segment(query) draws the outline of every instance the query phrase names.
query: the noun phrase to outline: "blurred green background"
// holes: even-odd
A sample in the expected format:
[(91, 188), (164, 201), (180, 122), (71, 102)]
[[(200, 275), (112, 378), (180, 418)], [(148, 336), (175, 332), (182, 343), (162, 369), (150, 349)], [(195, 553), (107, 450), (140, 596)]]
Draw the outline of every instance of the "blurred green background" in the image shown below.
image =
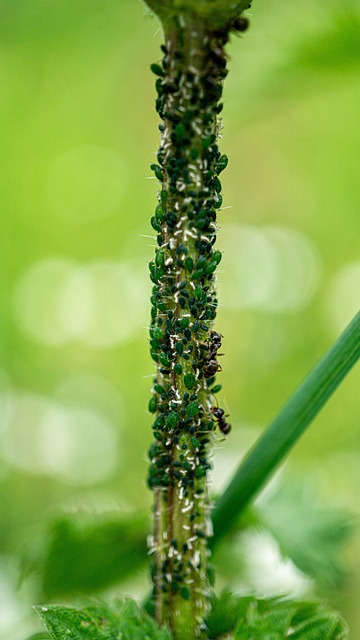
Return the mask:
[[(154, 366), (148, 354), (149, 283), (147, 265), (152, 256), (154, 243), (149, 220), (154, 208), (157, 184), (148, 170), (158, 146), (153, 80), (148, 65), (160, 58), (161, 29), (139, 0), (0, 0), (0, 204), (1, 208), (0, 333), (0, 639), (22, 640), (36, 625), (30, 606), (45, 599), (39, 561), (49, 525), (61, 512), (84, 513), (95, 522), (105, 514), (150, 513), (151, 494), (144, 488), (151, 421), (146, 406)], [(216, 448), (213, 492), (223, 487), (243, 454), (311, 366), (331, 344), (357, 310), (360, 287), (360, 9), (358, 1), (304, 0), (301, 4), (284, 0), (254, 0), (249, 33), (229, 43), (230, 73), (226, 83), (222, 149), (231, 159), (223, 178), (224, 208), (220, 213), (218, 246), (224, 253), (219, 276), (220, 303), (216, 328), (224, 335), (220, 403), (228, 405), (234, 432)], [(269, 494), (281, 483), (296, 486), (298, 505), (316, 493), (330, 506), (348, 509), (356, 520), (359, 509), (360, 451), (359, 410), (359, 371), (352, 372), (292, 454), (284, 472), (273, 481)], [(255, 587), (259, 593), (305, 592), (313, 588), (296, 569), (280, 559), (279, 546), (270, 535), (255, 529), (238, 540), (239, 574), (226, 568), (234, 559), (225, 552), (218, 581), (240, 591)], [(341, 609), (350, 623), (354, 639), (360, 635), (360, 533), (356, 531), (340, 557), (344, 575), (334, 588), (324, 588), (333, 605)], [(143, 594), (148, 586), (144, 569), (110, 593)], [(294, 531), (310, 516), (293, 513), (290, 519)], [(282, 508), (275, 512), (278, 527), (282, 527)], [(312, 508), (313, 524), (322, 509)], [(24, 559), (33, 570), (23, 572)]]

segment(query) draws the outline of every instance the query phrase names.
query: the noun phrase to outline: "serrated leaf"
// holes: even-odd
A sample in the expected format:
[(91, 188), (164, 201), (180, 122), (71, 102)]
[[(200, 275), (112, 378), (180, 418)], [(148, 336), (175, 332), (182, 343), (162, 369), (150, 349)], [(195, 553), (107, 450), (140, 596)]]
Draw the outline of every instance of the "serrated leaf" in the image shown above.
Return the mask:
[(54, 605), (39, 607), (35, 608), (48, 630), (52, 640), (101, 640), (172, 640), (167, 629), (158, 627), (156, 623), (131, 600), (127, 599), (123, 602), (116, 602), (111, 607), (103, 603), (86, 606), (82, 608), (77, 608), (68, 606)]
[(211, 612), (206, 622), (210, 638), (214, 638), (228, 632), (232, 631), (239, 620), (245, 615), (250, 603), (256, 601), (255, 597), (251, 596), (240, 598), (228, 591), (223, 591), (219, 597), (213, 595), (211, 599)]
[(266, 599), (258, 599), (252, 596), (239, 597), (225, 591), (219, 598), (213, 597), (213, 609), (207, 621), (210, 639), (231, 635), (234, 640), (282, 640), (286, 638), (290, 640), (348, 640), (348, 628), (346, 623), (339, 614), (320, 602), (306, 602), (278, 598)]
[(138, 516), (121, 520), (114, 517), (101, 518), (95, 521), (87, 515), (78, 514), (69, 516), (64, 516), (52, 525), (46, 556), (43, 560), (42, 582), (44, 595), (48, 599), (81, 592), (86, 594), (95, 593), (108, 586), (123, 579), (144, 565), (146, 561), (146, 536), (148, 532), (148, 521), (146, 517)]
[[(247, 613), (246, 620), (242, 620), (235, 631), (234, 640), (247, 640), (253, 638), (257, 640), (281, 640), (286, 637), (292, 640), (346, 640), (348, 636), (348, 629), (346, 624), (339, 614), (325, 607), (320, 603), (305, 603), (293, 601), (272, 601), (258, 601), (256, 609), (253, 604)], [(296, 623), (299, 619), (303, 620), (298, 624)]]

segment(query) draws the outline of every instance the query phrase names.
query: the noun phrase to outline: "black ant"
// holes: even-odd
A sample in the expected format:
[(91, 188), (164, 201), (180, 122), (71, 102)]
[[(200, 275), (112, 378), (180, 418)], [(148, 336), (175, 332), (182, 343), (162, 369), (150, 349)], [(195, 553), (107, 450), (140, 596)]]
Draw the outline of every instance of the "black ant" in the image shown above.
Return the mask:
[(238, 17), (240, 18), (235, 19), (231, 26), (232, 29), (239, 32), (245, 32), (249, 27), (249, 21), (247, 18), (243, 17)]
[(217, 353), (220, 348), (222, 343), (221, 341), (222, 335), (215, 331), (210, 331), (210, 337), (208, 341), (208, 349), (209, 357), (204, 366), (203, 372), (205, 378), (210, 378), (216, 374), (218, 370), (222, 370), (221, 366), (217, 360), (217, 355), (223, 355)]
[(209, 346), (209, 352), (211, 357), (216, 357), (217, 353), (217, 352), (221, 346), (222, 342), (221, 341), (222, 335), (219, 333), (215, 331), (211, 331), (210, 333)]
[(229, 21), (224, 27), (216, 29), (214, 32), (214, 35), (221, 40), (223, 44), (227, 43), (229, 36), (230, 31), (245, 32), (249, 27), (249, 20), (245, 17), (240, 17)]
[(208, 360), (204, 366), (203, 371), (205, 379), (213, 377), (216, 374), (218, 370), (222, 370), (221, 366), (217, 360), (216, 358), (210, 358), (212, 359)]
[(230, 423), (225, 420), (225, 414), (224, 410), (218, 407), (211, 407), (210, 411), (211, 411), (215, 418), (216, 418), (218, 426), (223, 435), (228, 435), (232, 428)]

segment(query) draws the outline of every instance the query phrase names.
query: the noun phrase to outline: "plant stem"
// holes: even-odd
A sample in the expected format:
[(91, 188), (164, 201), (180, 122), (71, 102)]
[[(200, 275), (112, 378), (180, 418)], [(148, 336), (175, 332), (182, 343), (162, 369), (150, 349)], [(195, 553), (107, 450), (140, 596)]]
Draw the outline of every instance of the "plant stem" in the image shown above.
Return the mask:
[(217, 502), (212, 515), (214, 534), (211, 543), (212, 550), (219, 542), (234, 526), (241, 514), (269, 478), (278, 465), (295, 444), (350, 370), (360, 357), (360, 313), (358, 313), (350, 323), (335, 343), (312, 370), (293, 394), (264, 434), (259, 439), (240, 465), (234, 477), (223, 494)]
[(206, 637), (204, 619), (208, 610), (207, 558), (207, 538), (209, 530), (209, 506), (207, 494), (207, 475), (211, 466), (209, 459), (212, 436), (215, 426), (211, 410), (215, 375), (219, 367), (216, 356), (222, 337), (212, 330), (217, 304), (213, 275), (222, 256), (214, 247), (216, 236), (216, 213), (222, 203), (219, 173), (226, 167), (227, 157), (221, 155), (217, 145), (219, 102), (222, 92), (222, 83), (227, 73), (224, 46), (228, 38), (229, 26), (212, 30), (207, 22), (193, 14), (184, 14), (168, 20), (165, 26), (165, 44), (162, 48), (164, 55), (161, 65), (152, 65), (153, 72), (158, 76), (156, 108), (162, 120), (158, 164), (150, 165), (160, 183), (157, 206), (151, 224), (158, 233), (155, 259), (149, 266), (153, 286), (150, 337), (151, 355), (158, 365), (148, 409), (157, 415), (153, 425), (154, 441), (149, 451), (150, 462), (148, 484), (155, 494), (153, 551), (154, 557), (153, 579), (156, 618), (160, 624), (168, 624), (177, 640), (183, 640)]

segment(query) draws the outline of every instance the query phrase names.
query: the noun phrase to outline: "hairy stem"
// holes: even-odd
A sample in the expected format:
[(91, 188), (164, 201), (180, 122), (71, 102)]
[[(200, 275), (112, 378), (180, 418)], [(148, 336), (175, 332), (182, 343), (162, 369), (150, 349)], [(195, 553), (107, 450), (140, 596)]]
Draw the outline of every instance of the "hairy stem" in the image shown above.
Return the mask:
[(158, 202), (151, 224), (158, 234), (155, 258), (149, 265), (153, 286), (150, 337), (151, 356), (157, 364), (157, 374), (153, 385), (149, 408), (156, 416), (153, 426), (154, 440), (149, 452), (150, 462), (148, 483), (155, 495), (153, 552), (154, 556), (153, 579), (156, 618), (160, 624), (169, 624), (175, 638), (183, 640), (206, 636), (204, 621), (208, 608), (207, 560), (208, 553), (209, 509), (207, 493), (207, 478), (210, 467), (209, 457), (215, 423), (212, 411), (215, 375), (220, 366), (216, 356), (221, 343), (221, 335), (212, 329), (217, 305), (214, 277), (222, 253), (214, 248), (216, 237), (216, 215), (222, 202), (219, 174), (227, 166), (227, 157), (220, 154), (217, 144), (222, 84), (227, 72), (224, 48), (232, 23), (214, 29), (202, 18), (184, 13), (166, 22), (162, 63), (150, 67), (157, 76), (156, 85), (158, 95), (156, 107), (162, 121), (158, 163), (151, 166), (160, 183)]

